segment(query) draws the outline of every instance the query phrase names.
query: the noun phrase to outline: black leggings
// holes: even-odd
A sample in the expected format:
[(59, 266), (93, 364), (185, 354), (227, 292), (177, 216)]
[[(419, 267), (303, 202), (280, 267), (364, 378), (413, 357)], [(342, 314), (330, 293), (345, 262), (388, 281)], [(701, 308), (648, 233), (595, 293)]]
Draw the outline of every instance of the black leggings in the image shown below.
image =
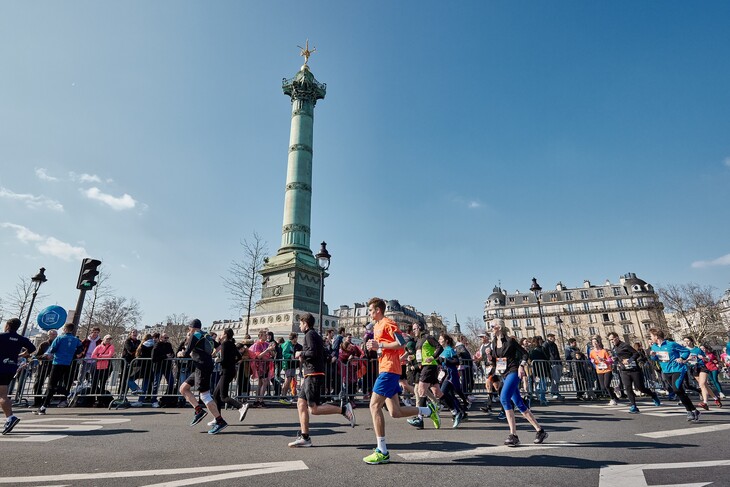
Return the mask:
[(612, 400), (617, 400), (617, 397), (615, 393), (614, 389), (611, 385), (612, 377), (612, 372), (608, 372), (603, 374), (597, 374), (598, 378), (598, 382), (601, 389), (608, 392)]
[(692, 411), (696, 409), (692, 402), (687, 395), (684, 388), (684, 379), (687, 371), (683, 372), (665, 373), (663, 374), (667, 380), (672, 386), (677, 396), (680, 400), (687, 411)]
[(50, 378), (46, 395), (41, 406), (45, 408), (49, 406), (54, 395), (57, 391), (61, 392), (66, 397), (68, 394), (67, 386), (69, 381), (71, 370), (71, 365), (59, 365), (57, 364), (52, 366), (50, 374)]
[(625, 391), (631, 404), (635, 406), (636, 404), (634, 389), (635, 388), (640, 392), (644, 394), (649, 395), (656, 401), (658, 398), (657, 394), (646, 387), (641, 370), (620, 370), (620, 376), (624, 385)]
[(242, 403), (235, 399), (229, 396), (229, 391), (228, 391), (230, 383), (236, 375), (236, 369), (227, 370), (229, 369), (223, 369), (222, 375), (218, 381), (214, 390), (213, 397), (219, 409), (221, 409), (224, 403), (230, 405), (237, 409), (242, 408)]

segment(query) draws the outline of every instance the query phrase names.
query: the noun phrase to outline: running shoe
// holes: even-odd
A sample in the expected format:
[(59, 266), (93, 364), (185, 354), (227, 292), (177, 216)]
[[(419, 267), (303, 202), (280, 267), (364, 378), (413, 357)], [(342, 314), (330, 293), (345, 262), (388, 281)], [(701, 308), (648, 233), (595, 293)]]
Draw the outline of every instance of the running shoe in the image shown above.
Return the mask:
[(220, 423), (216, 421), (212, 428), (208, 431), (208, 434), (213, 435), (217, 434), (228, 426), (228, 423), (221, 419)]
[(505, 445), (509, 447), (515, 447), (519, 445), (520, 441), (517, 435), (514, 435), (510, 434), (504, 442), (504, 446)]
[(692, 411), (688, 411), (687, 414), (687, 420), (688, 422), (692, 422), (694, 419), (694, 412)]
[(14, 427), (20, 422), (19, 418), (13, 415), (6, 420), (2, 433), (2, 435), (5, 435), (11, 432)]
[(634, 414), (638, 414), (640, 412), (637, 406), (635, 405), (631, 405), (628, 411), (628, 413)]
[(363, 458), (363, 461), (368, 464), (373, 465), (389, 463), (390, 459), (389, 453), (383, 453), (378, 449), (376, 448), (371, 455), (369, 455)]
[(292, 448), (307, 447), (311, 447), (312, 445), (311, 438), (304, 438), (301, 433), (298, 433), (297, 438), (293, 441), (289, 443), (288, 442), (288, 446)]
[(536, 432), (536, 435), (533, 443), (536, 444), (542, 444), (547, 437), (548, 437), (548, 433), (543, 429), (541, 428), (540, 430)]
[(719, 395), (720, 399), (725, 399), (726, 397), (726, 395), (722, 392), (720, 392)]
[(693, 417), (692, 422), (697, 423), (700, 421), (700, 414), (701, 414), (699, 410), (695, 410), (691, 413), (693, 413)]
[(668, 401), (675, 401), (676, 399), (676, 395), (675, 393), (671, 393), (669, 394), (668, 395)]
[(38, 415), (46, 415), (46, 407), (41, 406), (38, 410), (34, 411), (33, 414)]
[(458, 428), (461, 423), (463, 419), (463, 413), (460, 411), (454, 416), (453, 425), (452, 427), (454, 428)]
[(239, 422), (241, 422), (245, 419), (247, 412), (249, 408), (249, 404), (248, 403), (244, 403), (240, 409), (239, 407)]
[(709, 411), (709, 406), (704, 402), (700, 402), (696, 405), (701, 408), (707, 411)]
[[(440, 428), (440, 419), (437, 407), (436, 406), (433, 402), (429, 401), (428, 406), (431, 411), (431, 412), (430, 416), (429, 416), (433, 423), (435, 428), (438, 429)], [(389, 458), (388, 456), (388, 460), (389, 462)]]
[(152, 407), (155, 408), (160, 408), (160, 406), (159, 402), (156, 401), (152, 403)]
[(479, 408), (480, 411), (486, 413), (490, 413), (491, 411), (491, 407), (489, 406), (483, 406)]
[(498, 414), (497, 419), (500, 420), (505, 420), (506, 418), (506, 414), (503, 410)]
[(612, 398), (609, 402), (609, 406), (615, 406), (617, 405), (617, 401), (613, 399)]
[(283, 398), (278, 401), (281, 405), (289, 406), (291, 405), (291, 401)]
[(216, 424), (217, 420), (215, 419), (212, 420), (205, 424), (208, 426), (212, 426)]
[(661, 403), (658, 397), (658, 395), (653, 401), (654, 405), (657, 407), (661, 406)]
[(193, 419), (190, 424), (190, 426), (193, 426), (199, 423), (208, 413), (206, 409), (202, 409), (198, 412), (194, 413), (194, 415)]
[(721, 403), (720, 398), (715, 398), (714, 403), (715, 401), (715, 405), (719, 408), (722, 408), (722, 401)]
[(415, 427), (418, 429), (423, 429), (424, 427), (423, 419), (419, 417), (412, 417), (414, 418), (409, 418), (407, 421), (410, 425)]
[(344, 404), (345, 411), (343, 414), (344, 417), (349, 420), (350, 424), (350, 425), (353, 429), (356, 425), (356, 419), (351, 404), (348, 402)]

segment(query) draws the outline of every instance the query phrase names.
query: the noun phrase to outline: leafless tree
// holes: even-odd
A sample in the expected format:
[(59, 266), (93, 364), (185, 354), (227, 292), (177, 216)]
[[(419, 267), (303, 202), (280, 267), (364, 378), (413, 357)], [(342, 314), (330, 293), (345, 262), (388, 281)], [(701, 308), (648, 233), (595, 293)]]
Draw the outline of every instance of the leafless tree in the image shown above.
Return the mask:
[(82, 315), (81, 323), (86, 323), (86, 333), (82, 336), (88, 336), (89, 332), (91, 328), (97, 304), (103, 300), (112, 297), (115, 291), (114, 291), (109, 284), (111, 274), (103, 270), (103, 266), (99, 271), (99, 273), (96, 279), (97, 284), (93, 288), (91, 293), (87, 293)]
[[(4, 301), (5, 305), (3, 309), (2, 315), (11, 318), (18, 317), (23, 323), (28, 310), (35, 286), (30, 277), (19, 276), (18, 281), (14, 289), (7, 294)], [(34, 304), (34, 309), (39, 309), (43, 300), (48, 295), (38, 294)]]
[(190, 320), (189, 316), (185, 313), (168, 315), (166, 319), (166, 326), (163, 332), (167, 333), (170, 338), (170, 342), (175, 346), (177, 346), (187, 338), (187, 324)]
[(703, 286), (693, 283), (687, 284), (670, 284), (658, 288), (658, 294), (666, 309), (675, 314), (677, 326), (669, 329), (678, 341), (683, 336), (691, 336), (697, 344), (707, 341), (723, 342), (727, 332), (727, 324), (721, 312), (720, 305), (714, 295), (715, 289), (711, 286)]
[(228, 270), (228, 275), (222, 277), (224, 287), (229, 294), (229, 298), (233, 303), (232, 307), (240, 314), (245, 310), (246, 335), (249, 333), (249, 325), (252, 308), (256, 294), (261, 290), (262, 281), (259, 272), (263, 265), (268, 251), (266, 242), (255, 232), (250, 240), (244, 239), (241, 243), (243, 250), (243, 255), (241, 261), (233, 260)]
[(139, 304), (134, 298), (128, 299), (124, 297), (110, 296), (101, 301), (98, 305), (91, 322), (92, 326), (98, 326), (101, 330), (101, 335), (109, 334), (116, 339), (124, 335), (126, 330), (137, 327), (141, 320), (142, 312)]

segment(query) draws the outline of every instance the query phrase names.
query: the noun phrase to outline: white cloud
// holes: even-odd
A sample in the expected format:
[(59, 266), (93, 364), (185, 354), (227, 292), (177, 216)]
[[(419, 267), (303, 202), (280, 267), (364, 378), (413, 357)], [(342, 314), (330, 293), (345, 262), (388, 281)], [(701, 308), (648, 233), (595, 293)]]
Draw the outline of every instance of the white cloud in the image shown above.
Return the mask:
[(122, 197), (116, 197), (104, 193), (96, 187), (93, 187), (87, 190), (82, 190), (83, 194), (90, 199), (99, 201), (106, 204), (115, 210), (120, 211), (134, 208), (137, 202), (129, 195), (125, 193)]
[(46, 181), (58, 181), (57, 177), (50, 176), (45, 168), (36, 168), (35, 171), (36, 176), (40, 179)]
[(24, 226), (8, 222), (0, 223), (0, 227), (14, 230), (16, 234), (16, 238), (23, 243), (35, 242), (36, 247), (41, 254), (52, 256), (68, 261), (75, 259), (81, 259), (87, 256), (87, 251), (82, 247), (77, 247), (59, 240), (54, 237), (46, 237), (36, 233)]
[(722, 266), (730, 266), (730, 253), (720, 257), (716, 259), (708, 261), (696, 261), (691, 264), (691, 268), (700, 268)]
[(81, 174), (77, 174), (74, 172), (70, 172), (69, 177), (72, 181), (84, 183), (101, 183), (102, 181), (100, 177), (96, 175), (93, 175), (85, 173)]
[(468, 208), (473, 209), (481, 208), (482, 206), (482, 204), (480, 202), (473, 200), (468, 203)]
[(4, 187), (0, 187), (0, 197), (24, 203), (28, 208), (35, 209), (44, 207), (54, 211), (64, 212), (63, 205), (59, 202), (46, 197), (42, 195), (38, 196), (30, 194), (24, 194), (16, 193)]

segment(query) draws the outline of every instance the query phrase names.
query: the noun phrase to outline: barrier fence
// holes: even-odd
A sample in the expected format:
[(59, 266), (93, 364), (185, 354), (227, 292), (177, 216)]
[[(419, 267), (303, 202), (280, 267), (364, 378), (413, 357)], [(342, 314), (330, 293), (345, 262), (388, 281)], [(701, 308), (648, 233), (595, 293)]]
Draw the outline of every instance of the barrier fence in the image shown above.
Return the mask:
[[(195, 372), (196, 363), (190, 359), (170, 358), (155, 363), (149, 358), (135, 358), (130, 363), (120, 358), (98, 360), (80, 359), (75, 361), (61, 373), (53, 377), (53, 367), (49, 360), (33, 360), (21, 366), (9, 388), (9, 394), (17, 404), (39, 407), (44, 399), (66, 401), (69, 406), (98, 406), (114, 408), (133, 406), (175, 407), (185, 405), (185, 400), (179, 392), (180, 385)], [(260, 402), (267, 400), (294, 401), (303, 379), (298, 360), (262, 360), (254, 359), (241, 361), (226, 379), (219, 364), (215, 364), (211, 377), (211, 393), (220, 381), (230, 379), (229, 395), (241, 401)], [(528, 364), (526, 377), (522, 380), (522, 388), (525, 395), (541, 402), (546, 401), (547, 396), (592, 399), (609, 396), (608, 390), (602, 388), (595, 368), (589, 361), (545, 361), (535, 360)], [(346, 361), (328, 361), (326, 365), (323, 398), (330, 399), (368, 400), (378, 373), (377, 359), (353, 358)], [(481, 363), (463, 361), (459, 368), (462, 389), (467, 395), (482, 396), (489, 394), (486, 384), (491, 368)], [(652, 362), (640, 366), (646, 386), (653, 390), (667, 389)], [(614, 368), (610, 384), (619, 396), (624, 391), (620, 375)], [(418, 378), (418, 371), (406, 368), (405, 380), (411, 383)], [(51, 379), (56, 379), (53, 390), (48, 397)]]

